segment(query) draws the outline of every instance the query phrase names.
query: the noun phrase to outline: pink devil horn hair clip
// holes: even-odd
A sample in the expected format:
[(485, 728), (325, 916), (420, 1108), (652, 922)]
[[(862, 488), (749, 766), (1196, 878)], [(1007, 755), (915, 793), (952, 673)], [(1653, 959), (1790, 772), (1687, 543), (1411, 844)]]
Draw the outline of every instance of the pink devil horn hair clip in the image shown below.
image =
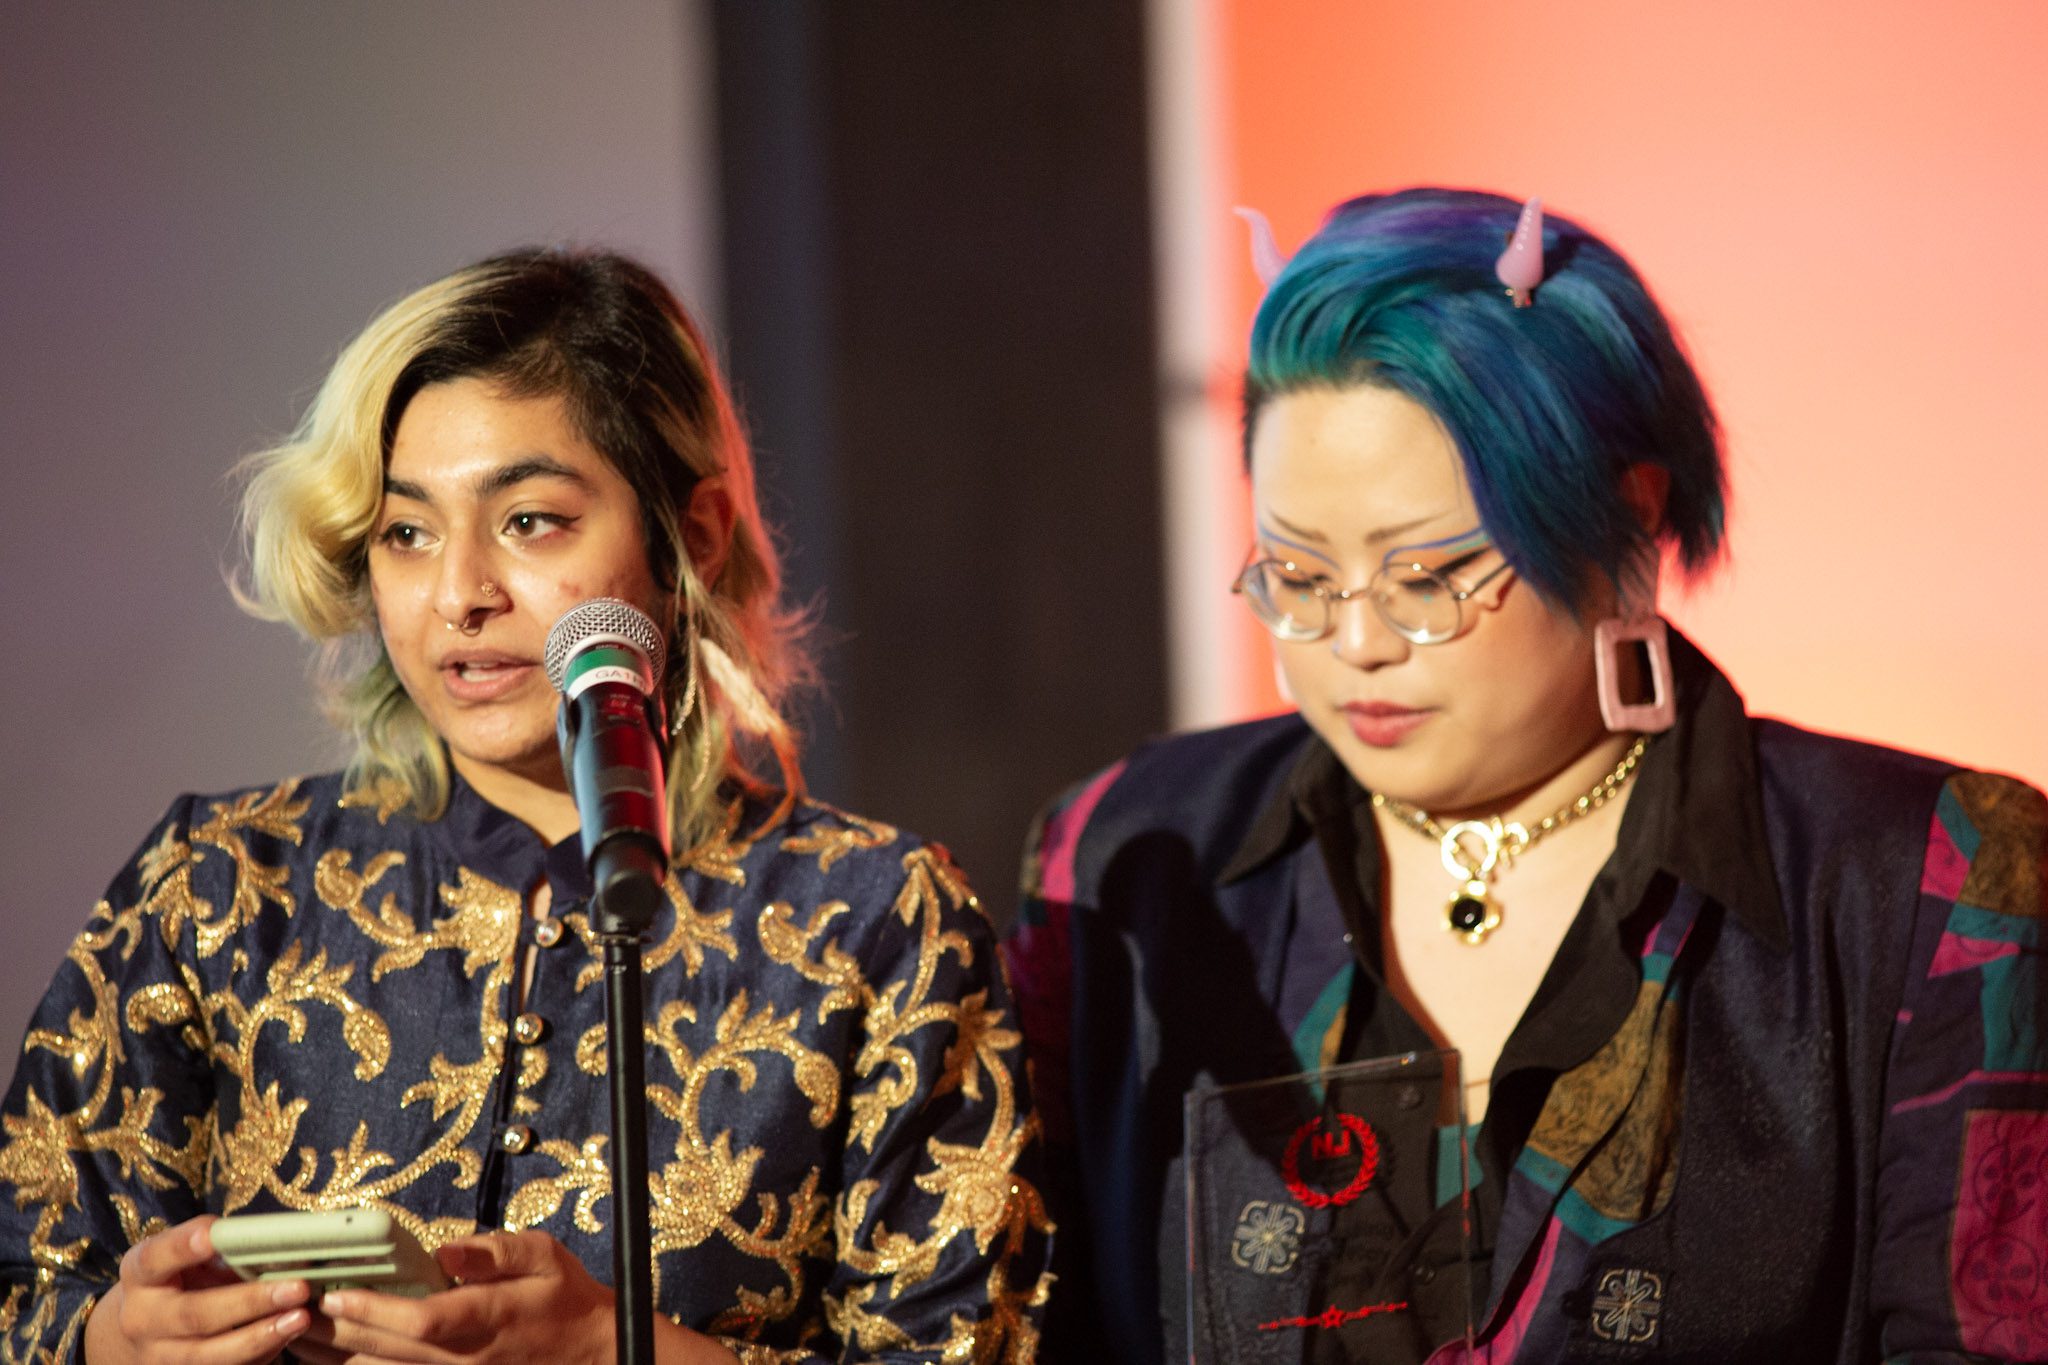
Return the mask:
[(1284, 268), (1286, 260), (1278, 248), (1270, 222), (1264, 214), (1257, 209), (1240, 206), (1233, 210), (1248, 226), (1253, 268), (1263, 284), (1269, 288)]
[(1542, 233), (1543, 219), (1540, 199), (1532, 198), (1522, 207), (1516, 227), (1505, 250), (1496, 261), (1496, 274), (1518, 309), (1532, 304), (1532, 290), (1543, 280), (1544, 268)]

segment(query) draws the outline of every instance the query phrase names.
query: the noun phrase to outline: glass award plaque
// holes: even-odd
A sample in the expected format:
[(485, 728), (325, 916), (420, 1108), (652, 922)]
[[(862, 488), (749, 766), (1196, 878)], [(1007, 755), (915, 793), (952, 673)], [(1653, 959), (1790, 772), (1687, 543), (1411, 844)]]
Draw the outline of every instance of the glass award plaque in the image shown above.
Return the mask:
[(1263, 1081), (1190, 1091), (1185, 1100), (1189, 1261), (1187, 1319), (1190, 1359), (1198, 1365), (1223, 1365), (1423, 1359), (1437, 1344), (1471, 1338), (1473, 1318), (1468, 1145), (1456, 1052), (1412, 1053)]

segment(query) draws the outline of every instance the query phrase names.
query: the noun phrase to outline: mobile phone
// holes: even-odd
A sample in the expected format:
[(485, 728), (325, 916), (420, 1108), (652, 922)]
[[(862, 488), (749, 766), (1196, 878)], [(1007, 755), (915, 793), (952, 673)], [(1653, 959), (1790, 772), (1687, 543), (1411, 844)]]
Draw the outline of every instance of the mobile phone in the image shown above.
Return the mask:
[(320, 1289), (359, 1287), (417, 1298), (447, 1287), (449, 1282), (432, 1256), (387, 1210), (361, 1207), (335, 1210), (232, 1215), (219, 1220), (211, 1227), (212, 1246), (223, 1261), (246, 1280), (304, 1279)]

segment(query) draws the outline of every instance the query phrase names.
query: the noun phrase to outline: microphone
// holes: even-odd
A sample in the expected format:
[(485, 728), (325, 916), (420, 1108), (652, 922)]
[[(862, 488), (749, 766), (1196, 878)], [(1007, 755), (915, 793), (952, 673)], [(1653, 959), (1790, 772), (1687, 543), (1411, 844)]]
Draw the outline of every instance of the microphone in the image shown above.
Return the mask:
[(670, 858), (662, 736), (667, 731), (659, 684), (666, 665), (666, 644), (652, 619), (631, 604), (614, 598), (595, 598), (569, 609), (550, 629), (543, 653), (548, 680), (563, 696), (556, 721), (563, 765), (580, 818), (583, 848), (592, 876), (596, 907), (636, 935), (652, 925)]
[(556, 720), (563, 765), (580, 818), (583, 847), (594, 885), (591, 921), (603, 948), (606, 1007), (606, 1071), (610, 1096), (611, 1192), (617, 1216), (612, 1239), (616, 1350), (619, 1361), (637, 1365), (653, 1360), (653, 1298), (645, 1069), (645, 999), (641, 943), (661, 904), (669, 853), (662, 738), (667, 732), (660, 684), (665, 674), (666, 644), (649, 616), (618, 598), (595, 598), (569, 609), (550, 629), (542, 656), (547, 676), (562, 697)]

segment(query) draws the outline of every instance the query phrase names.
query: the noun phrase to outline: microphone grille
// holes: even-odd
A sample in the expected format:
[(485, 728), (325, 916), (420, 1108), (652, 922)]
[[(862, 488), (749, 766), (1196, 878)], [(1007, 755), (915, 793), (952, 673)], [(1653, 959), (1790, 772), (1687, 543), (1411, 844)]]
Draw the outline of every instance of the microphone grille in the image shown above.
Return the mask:
[(648, 660), (657, 688), (665, 676), (666, 646), (661, 633), (648, 615), (624, 600), (606, 597), (587, 600), (564, 613), (551, 628), (544, 647), (544, 668), (552, 686), (560, 692), (569, 661), (591, 645), (599, 642), (625, 644), (639, 650)]

